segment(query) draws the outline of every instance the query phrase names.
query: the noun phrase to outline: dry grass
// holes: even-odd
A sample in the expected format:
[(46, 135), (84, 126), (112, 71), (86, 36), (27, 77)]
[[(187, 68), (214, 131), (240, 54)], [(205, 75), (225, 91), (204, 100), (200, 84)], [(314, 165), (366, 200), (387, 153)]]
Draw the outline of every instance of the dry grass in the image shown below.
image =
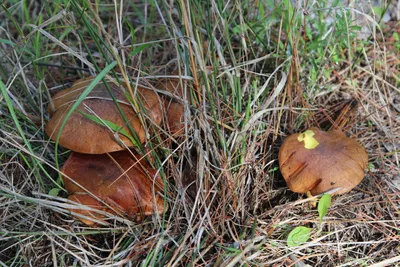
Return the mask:
[[(199, 1), (179, 1), (170, 6), (170, 1), (125, 3), (121, 11), (117, 2), (83, 8), (77, 1), (50, 3), (8, 1), (0, 9), (0, 68), (0, 76), (9, 94), (0, 96), (0, 266), (305, 266), (398, 266), (400, 251), (400, 88), (400, 50), (393, 32), (400, 32), (398, 22), (381, 27), (364, 42), (351, 37), (351, 27), (346, 28), (345, 40), (338, 35), (321, 40), (321, 47), (312, 48), (306, 35), (300, 31), (304, 20), (291, 20), (285, 12), (290, 7), (267, 9), (268, 5), (252, 1), (227, 5), (222, 1), (211, 1), (206, 4)], [(54, 143), (45, 136), (43, 128), (48, 118), (47, 108), (50, 96), (84, 75), (97, 73), (113, 60), (117, 62), (119, 77), (154, 85), (158, 78), (177, 73), (191, 82), (191, 104), (186, 103), (185, 134), (179, 139), (165, 141), (165, 133), (155, 132), (146, 145), (168, 185), (166, 199), (170, 209), (165, 215), (151, 217), (139, 223), (121, 217), (109, 216), (109, 224), (88, 227), (72, 218), (70, 208), (78, 206), (66, 199), (57, 175), (56, 156), (60, 163), (64, 162), (69, 152), (61, 148), (55, 154)], [(347, 102), (356, 99), (359, 105), (344, 128), (347, 135), (355, 138), (368, 150), (369, 168), (362, 183), (348, 194), (334, 197), (332, 205), (321, 226), (316, 208), (311, 208), (304, 196), (290, 192), (278, 170), (277, 155), (280, 145), (286, 136), (316, 125), (327, 129)], [(296, 248), (286, 246), (287, 234), (300, 224), (314, 228), (310, 241)], [(302, 17), (306, 9), (294, 10), (292, 15)], [(341, 16), (343, 25), (350, 22)]]

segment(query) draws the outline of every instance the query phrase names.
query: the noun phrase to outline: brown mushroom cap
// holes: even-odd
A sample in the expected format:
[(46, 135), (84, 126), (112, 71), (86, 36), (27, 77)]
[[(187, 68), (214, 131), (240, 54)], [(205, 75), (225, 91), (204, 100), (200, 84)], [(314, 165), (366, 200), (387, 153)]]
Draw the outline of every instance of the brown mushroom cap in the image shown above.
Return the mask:
[[(176, 101), (172, 98), (168, 98), (164, 103), (165, 111), (166, 109), (165, 116), (165, 122), (164, 122), (168, 132), (173, 135), (178, 135), (183, 133), (184, 127), (184, 106), (180, 103)], [(182, 99), (186, 98), (186, 101), (190, 99), (187, 91), (185, 95), (185, 86), (182, 86), (180, 79), (176, 78), (170, 79), (163, 79), (158, 83), (156, 87), (162, 90), (165, 90), (169, 92), (173, 95)], [(183, 83), (186, 83), (188, 81), (182, 80)]]
[[(130, 132), (104, 84), (101, 81), (82, 102), (69, 118), (61, 134), (59, 141), (60, 145), (80, 153), (99, 154), (122, 150), (126, 148), (116, 142), (113, 132), (105, 126), (95, 122), (78, 112), (79, 111), (92, 115), (94, 114), (103, 120), (111, 122), (121, 127), (125, 132), (130, 134)], [(71, 88), (61, 91), (53, 97), (54, 113), (45, 128), (46, 133), (52, 140), (56, 140), (61, 125), (69, 109), (75, 101), (94, 78), (87, 78), (76, 81)], [(142, 143), (145, 139), (145, 133), (144, 128), (125, 95), (120, 87), (110, 82), (109, 85), (121, 108)], [(162, 117), (161, 105), (157, 94), (150, 90), (138, 85), (137, 92), (152, 122), (156, 124), (160, 124)], [(128, 138), (121, 134), (118, 135), (121, 142), (130, 147), (134, 145)], [(88, 111), (85, 107), (92, 111)]]
[(364, 171), (368, 162), (368, 156), (364, 148), (354, 139), (346, 137), (344, 133), (336, 130), (332, 130), (325, 132), (316, 128), (311, 128), (303, 133), (290, 135), (284, 142), (281, 147), (279, 153), (279, 163), (281, 172), (286, 181), (289, 188), (294, 192), (303, 193), (310, 191), (314, 196), (334, 188), (341, 188), (333, 194), (342, 194), (349, 191), (360, 183), (364, 176)]
[[(104, 211), (112, 214), (112, 210), (106, 207), (99, 201), (87, 194), (73, 194), (68, 197), (69, 201), (70, 200), (100, 211)], [(89, 218), (94, 218), (100, 221), (103, 221), (103, 216), (97, 212), (85, 209), (73, 209), (73, 211)], [(96, 223), (94, 221), (83, 217), (79, 217), (80, 222), (81, 221), (85, 224), (91, 226), (89, 225), (93, 225)]]
[(175, 136), (177, 136), (183, 133), (184, 127), (184, 107), (180, 103), (172, 102), (165, 102), (166, 112), (166, 120), (165, 125), (167, 129), (166, 130), (171, 134)]
[[(160, 213), (164, 212), (164, 203), (162, 194), (164, 186), (161, 177), (156, 174), (156, 170), (152, 169), (144, 159), (140, 160), (140, 156), (135, 154), (133, 156), (130, 151), (125, 150), (107, 154), (97, 155), (84, 154), (73, 152), (62, 168), (64, 182), (66, 190), (70, 193), (69, 199), (98, 209), (116, 214), (125, 215), (130, 218), (138, 220), (144, 215), (150, 215), (156, 212)], [(78, 210), (74, 211), (101, 220), (102, 216), (86, 210)], [(93, 224), (91, 220), (81, 219), (86, 224)], [(100, 201), (92, 197), (93, 194), (102, 201)], [(77, 183), (72, 182), (70, 178)], [(83, 186), (87, 191), (83, 190)]]

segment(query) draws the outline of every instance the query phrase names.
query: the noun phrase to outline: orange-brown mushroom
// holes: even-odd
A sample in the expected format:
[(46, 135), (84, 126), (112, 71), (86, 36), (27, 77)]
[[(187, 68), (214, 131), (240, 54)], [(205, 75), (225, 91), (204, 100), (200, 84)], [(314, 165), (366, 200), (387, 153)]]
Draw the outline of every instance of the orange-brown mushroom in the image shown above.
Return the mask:
[[(160, 213), (164, 212), (164, 203), (162, 195), (164, 186), (161, 177), (149, 165), (145, 160), (140, 160), (140, 156), (127, 150), (98, 155), (85, 154), (73, 152), (62, 168), (64, 182), (66, 190), (70, 193), (69, 199), (91, 207), (137, 220), (154, 213)], [(99, 220), (103, 220), (103, 215), (85, 210), (78, 209), (74, 211), (83, 215), (94, 218)], [(79, 219), (89, 225), (94, 223), (88, 219)]]
[(83, 222), (85, 224), (90, 226), (96, 224), (95, 220), (99, 221), (104, 222), (104, 216), (98, 212), (96, 211), (102, 211), (110, 213), (113, 213), (112, 209), (109, 208), (99, 201), (90, 195), (86, 193), (81, 194), (77, 193), (76, 194), (72, 194), (68, 196), (69, 201), (70, 200), (81, 204), (94, 210), (84, 209), (71, 209), (72, 211), (81, 215), (82, 216), (78, 216), (79, 220)]
[(310, 191), (312, 195), (317, 195), (335, 188), (340, 188), (333, 194), (342, 194), (348, 192), (360, 183), (364, 176), (364, 172), (368, 162), (368, 156), (364, 148), (354, 139), (346, 137), (343, 132), (336, 130), (331, 130), (327, 132), (315, 128), (311, 128), (302, 133), (289, 136), (284, 142), (279, 151), (279, 164), (281, 172), (287, 183), (289, 189), (295, 192), (302, 193)]
[[(108, 152), (124, 150), (125, 148), (117, 142), (112, 130), (86, 117), (82, 112), (95, 116), (107, 122), (110, 122), (121, 127), (121, 131), (130, 134), (130, 132), (104, 84), (100, 82), (81, 103), (68, 120), (60, 135), (59, 144), (76, 152), (94, 154), (100, 154)], [(54, 141), (57, 136), (61, 125), (69, 109), (87, 86), (89, 85), (93, 78), (77, 80), (71, 88), (61, 91), (52, 98), (54, 111), (50, 111), (53, 115), (45, 127), (46, 134)], [(145, 133), (144, 128), (130, 103), (121, 88), (113, 83), (108, 82), (112, 92), (119, 103), (122, 110), (141, 142), (145, 141)], [(150, 90), (140, 86), (137, 87), (137, 95), (141, 100), (152, 122), (158, 125), (161, 121), (162, 115), (160, 100), (157, 94)], [(129, 147), (133, 146), (132, 142), (125, 135), (117, 134), (120, 141)]]
[[(182, 134), (184, 129), (184, 106), (180, 103), (176, 101), (172, 98), (168, 98), (164, 103), (165, 111), (165, 122), (166, 130), (171, 134), (176, 136)], [(158, 83), (156, 87), (160, 89), (165, 90), (172, 94), (173, 96), (181, 98), (183, 100), (190, 100), (188, 92), (185, 93), (186, 88), (185, 87), (187, 81), (175, 78), (170, 79), (163, 79)]]

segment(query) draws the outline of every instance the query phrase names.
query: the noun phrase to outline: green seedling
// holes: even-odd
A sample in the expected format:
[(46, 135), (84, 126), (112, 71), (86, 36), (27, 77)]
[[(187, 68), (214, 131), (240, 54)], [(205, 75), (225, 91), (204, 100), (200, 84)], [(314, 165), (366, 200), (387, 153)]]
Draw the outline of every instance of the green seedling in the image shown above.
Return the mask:
[(318, 210), (320, 221), (321, 222), (327, 213), (329, 208), (331, 205), (331, 196), (328, 194), (324, 194), (321, 198), (318, 204)]
[(294, 247), (299, 246), (303, 244), (309, 240), (311, 231), (314, 229), (303, 226), (299, 226), (295, 228), (289, 233), (287, 240), (287, 245), (290, 247)]
[[(311, 231), (312, 232), (313, 228), (311, 228), (303, 226), (298, 226), (293, 229), (289, 234), (287, 238), (287, 245), (290, 247), (294, 247), (299, 246), (305, 243), (309, 240), (310, 236)], [(319, 201), (318, 206), (318, 210), (320, 221), (321, 222), (327, 213), (329, 208), (331, 204), (331, 196), (328, 194), (324, 194)]]

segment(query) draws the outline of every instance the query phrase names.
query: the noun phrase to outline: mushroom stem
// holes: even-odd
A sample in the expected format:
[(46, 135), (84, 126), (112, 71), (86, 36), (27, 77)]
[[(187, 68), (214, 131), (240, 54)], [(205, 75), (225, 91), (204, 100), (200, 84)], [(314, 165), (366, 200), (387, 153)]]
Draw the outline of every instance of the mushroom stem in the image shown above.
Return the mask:
[[(318, 200), (314, 199), (310, 201), (310, 204), (314, 209), (317, 205), (317, 201)], [(307, 190), (306, 194), (308, 198), (312, 198), (314, 197), (309, 190), (308, 192)]]

